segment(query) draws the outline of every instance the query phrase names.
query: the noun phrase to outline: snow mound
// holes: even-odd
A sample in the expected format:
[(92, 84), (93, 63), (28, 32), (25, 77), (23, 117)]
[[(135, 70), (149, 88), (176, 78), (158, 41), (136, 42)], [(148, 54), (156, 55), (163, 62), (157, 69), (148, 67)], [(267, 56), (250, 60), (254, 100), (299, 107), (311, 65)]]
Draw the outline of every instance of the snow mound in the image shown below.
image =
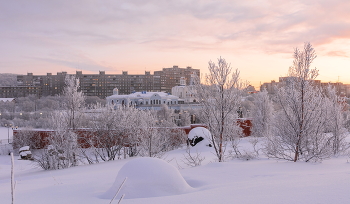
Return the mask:
[(23, 146), (25, 147), (21, 147), (19, 150), (19, 152), (24, 151), (29, 151), (30, 147), (28, 146)]
[(191, 130), (188, 135), (188, 138), (190, 141), (191, 146), (200, 147), (209, 147), (210, 145), (209, 137), (210, 138), (211, 138), (211, 134), (209, 130), (203, 127), (196, 127)]
[(192, 187), (189, 186), (180, 173), (175, 167), (160, 159), (152, 158), (137, 158), (130, 161), (123, 166), (120, 170), (113, 185), (102, 197), (111, 200), (124, 180), (127, 176), (127, 179), (117, 197), (118, 200), (124, 193), (126, 199), (135, 198), (157, 197), (174, 195), (186, 193), (192, 190)]

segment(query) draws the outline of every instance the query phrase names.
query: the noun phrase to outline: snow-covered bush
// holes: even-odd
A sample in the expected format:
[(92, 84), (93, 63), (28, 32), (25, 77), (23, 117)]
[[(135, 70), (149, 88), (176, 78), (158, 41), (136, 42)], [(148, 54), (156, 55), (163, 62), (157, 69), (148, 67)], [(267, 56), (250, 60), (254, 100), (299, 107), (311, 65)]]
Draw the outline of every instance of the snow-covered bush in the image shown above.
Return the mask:
[(37, 142), (41, 142), (36, 138), (35, 137), (35, 132), (28, 128), (24, 128), (17, 132), (17, 133), (13, 139), (13, 148), (16, 149), (24, 146), (28, 146), (32, 149), (34, 149), (38, 147), (38, 146)]
[(67, 168), (72, 166), (76, 166), (78, 163), (78, 154), (77, 137), (75, 133), (71, 131), (57, 131), (50, 135), (48, 139), (49, 146), (46, 149), (37, 151), (34, 156), (34, 160), (39, 166), (45, 170), (56, 169), (60, 169)]
[(205, 157), (200, 155), (202, 154), (201, 153), (198, 149), (192, 148), (189, 145), (186, 149), (186, 153), (183, 156), (182, 162), (186, 165), (190, 167), (200, 166), (205, 159)]

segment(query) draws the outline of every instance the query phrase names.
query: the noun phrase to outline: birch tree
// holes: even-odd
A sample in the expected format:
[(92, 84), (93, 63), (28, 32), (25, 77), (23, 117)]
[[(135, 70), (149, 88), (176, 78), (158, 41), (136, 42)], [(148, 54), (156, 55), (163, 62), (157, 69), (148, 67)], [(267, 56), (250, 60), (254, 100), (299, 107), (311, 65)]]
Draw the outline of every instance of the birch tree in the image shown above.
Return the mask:
[(239, 76), (239, 72), (237, 69), (233, 71), (229, 63), (224, 59), (220, 57), (217, 63), (210, 61), (208, 66), (209, 72), (205, 77), (203, 83), (200, 83), (199, 79), (196, 80), (196, 96), (201, 104), (202, 107), (198, 114), (200, 119), (208, 128), (211, 133), (211, 138), (209, 138), (213, 146), (219, 162), (224, 161), (224, 156), (226, 143), (230, 138), (235, 140), (235, 133), (237, 129), (237, 125), (236, 121), (238, 108), (241, 101), (242, 91), (242, 83)]
[(67, 75), (65, 79), (66, 86), (65, 86), (63, 94), (64, 98), (64, 110), (57, 110), (52, 112), (49, 121), (50, 126), (54, 131), (48, 139), (49, 147), (40, 153), (35, 159), (39, 165), (44, 169), (54, 169), (67, 168), (78, 164), (77, 158), (78, 148), (78, 139), (76, 134), (74, 131), (77, 127), (83, 115), (82, 111), (84, 107), (84, 97), (83, 93), (79, 89), (79, 80), (73, 76), (69, 76)]
[(82, 110), (84, 107), (85, 96), (84, 95), (81, 91), (79, 91), (80, 84), (79, 79), (72, 76), (67, 75), (65, 79), (65, 83), (66, 85), (64, 88), (63, 95), (65, 99), (65, 107), (68, 113), (67, 117), (69, 126), (71, 129), (75, 130), (80, 121), (82, 117)]
[(318, 75), (318, 71), (316, 68), (312, 69), (311, 64), (316, 57), (316, 53), (310, 43), (305, 43), (303, 50), (295, 49), (293, 65), (289, 69), (288, 77), (285, 78), (284, 86), (278, 89), (276, 96), (276, 100), (281, 109), (277, 114), (274, 124), (274, 136), (267, 137), (265, 152), (269, 157), (294, 161), (303, 160), (303, 161), (320, 160), (327, 158), (332, 154), (331, 149), (331, 138), (329, 134), (325, 134), (327, 123), (327, 112), (328, 106), (324, 95), (320, 87), (315, 84), (315, 80)]
[(327, 122), (328, 121), (327, 129), (332, 135), (333, 154), (336, 155), (350, 147), (348, 143), (347, 145), (345, 141), (346, 133), (345, 127), (344, 107), (346, 106), (345, 97), (340, 97), (342, 96), (337, 95), (336, 91), (334, 87), (328, 86), (326, 89), (327, 96), (328, 112)]

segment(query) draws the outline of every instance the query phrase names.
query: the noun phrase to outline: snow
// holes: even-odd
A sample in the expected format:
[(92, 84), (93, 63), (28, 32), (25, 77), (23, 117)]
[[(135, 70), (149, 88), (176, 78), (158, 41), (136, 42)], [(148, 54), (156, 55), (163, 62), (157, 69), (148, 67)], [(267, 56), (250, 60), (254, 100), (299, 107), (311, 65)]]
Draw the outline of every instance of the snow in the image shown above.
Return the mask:
[(175, 167), (163, 160), (156, 158), (150, 158), (146, 157), (144, 158), (137, 158), (128, 162), (121, 168), (113, 185), (102, 197), (112, 199), (115, 194), (125, 178), (127, 178), (126, 182), (123, 186), (119, 194), (120, 195), (126, 194), (124, 198), (137, 198), (154, 197), (174, 195), (186, 193), (191, 191), (192, 189), (187, 183), (182, 176), (179, 171)]
[(19, 155), (22, 157), (26, 157), (25, 156), (33, 154), (30, 152), (32, 151), (22, 151), (22, 153), (21, 151)]
[(210, 142), (209, 139), (211, 136), (211, 134), (209, 130), (203, 127), (196, 127), (191, 130), (188, 135), (188, 139), (192, 140), (196, 138), (196, 137), (198, 138), (202, 137), (203, 139), (203, 140), (196, 144), (191, 148), (199, 149), (197, 148), (205, 147), (209, 147)]
[[(206, 157), (201, 166), (190, 168), (185, 166), (181, 161), (186, 150), (185, 147), (167, 153), (163, 160), (148, 158), (134, 158), (90, 165), (84, 165), (61, 170), (44, 171), (36, 167), (32, 162), (25, 160), (15, 160), (15, 174), (16, 186), (15, 203), (73, 203), (96, 204), (109, 203), (110, 199), (102, 198), (111, 187), (115, 190), (115, 185), (119, 186), (122, 180), (128, 176), (123, 193), (130, 194), (128, 198), (123, 200), (122, 204), (139, 204), (150, 203), (154, 204), (177, 203), (229, 204), (233, 203), (286, 204), (305, 203), (312, 204), (316, 203), (325, 204), (329, 203), (346, 204), (350, 203), (349, 191), (350, 187), (350, 156), (344, 156), (335, 157), (320, 163), (290, 162), (267, 159), (263, 154), (260, 158), (247, 161), (235, 159), (221, 163), (215, 162), (215, 157), (212, 148), (199, 148)], [(0, 154), (0, 203), (11, 203), (10, 179), (11, 165), (10, 156)], [(247, 138), (243, 138), (238, 148), (252, 150)], [(146, 189), (137, 185), (138, 182), (146, 182)], [(174, 190), (166, 191), (165, 184)], [(122, 195), (118, 193), (117, 200)], [(117, 203), (116, 199), (113, 203)]]
[(29, 151), (30, 147), (28, 146), (23, 146), (25, 147), (21, 147), (19, 150), (19, 152), (24, 151)]
[(3, 144), (8, 143), (8, 136), (9, 138), (12, 142), (13, 132), (12, 128), (2, 127), (0, 127), (0, 145), (1, 143)]
[(211, 134), (209, 130), (203, 127), (198, 127), (194, 128), (189, 132), (188, 137), (189, 139), (193, 139), (195, 136), (202, 137), (205, 139), (206, 138), (210, 138)]
[(16, 98), (0, 98), (0, 101), (7, 102), (12, 101)]

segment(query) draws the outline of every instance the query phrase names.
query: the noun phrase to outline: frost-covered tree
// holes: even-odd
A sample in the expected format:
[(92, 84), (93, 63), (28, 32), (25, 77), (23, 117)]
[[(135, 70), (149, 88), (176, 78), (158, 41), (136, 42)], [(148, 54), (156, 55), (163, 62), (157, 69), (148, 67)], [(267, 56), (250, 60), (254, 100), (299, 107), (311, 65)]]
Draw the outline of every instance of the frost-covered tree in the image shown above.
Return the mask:
[[(121, 155), (121, 151), (127, 142), (128, 130), (127, 121), (131, 122), (128, 115), (125, 110), (119, 109), (115, 110), (109, 107), (102, 107), (98, 105), (95, 108), (96, 112), (92, 115), (91, 119), (90, 126), (93, 132), (92, 137), (87, 137), (85, 142), (90, 144), (93, 154), (95, 159), (87, 159), (90, 161), (94, 160), (96, 162), (101, 161), (108, 161), (117, 159)], [(88, 158), (89, 155), (84, 155)]]
[(86, 96), (85, 101), (86, 107), (91, 108), (95, 107), (94, 106), (94, 105), (99, 104), (106, 104), (106, 100), (104, 99), (102, 99), (96, 96)]
[(0, 73), (0, 86), (16, 86), (17, 84), (17, 75), (15, 74), (4, 73)]
[(269, 97), (268, 93), (265, 88), (265, 90), (254, 95), (253, 106), (251, 113), (253, 120), (252, 135), (259, 137), (264, 137), (270, 135), (274, 109), (273, 108), (273, 104)]
[(172, 122), (173, 122), (173, 120), (172, 116), (174, 115), (174, 111), (172, 109), (168, 109), (170, 108), (165, 104), (162, 104), (161, 107), (161, 109), (157, 111), (157, 116), (159, 120), (167, 121)]
[(83, 113), (82, 112), (84, 105), (84, 97), (83, 93), (79, 89), (79, 80), (73, 76), (67, 76), (65, 80), (66, 85), (63, 92), (64, 103), (63, 110), (57, 110), (52, 112), (49, 117), (49, 125), (54, 131), (48, 139), (49, 146), (39, 155), (34, 158), (40, 166), (45, 169), (55, 169), (66, 168), (77, 165), (78, 141), (77, 135), (74, 131), (78, 125), (81, 121)]
[(288, 77), (286, 77), (284, 86), (278, 89), (276, 96), (276, 100), (281, 109), (276, 116), (274, 126), (274, 136), (267, 137), (265, 152), (268, 156), (274, 158), (290, 160), (295, 162), (299, 160), (307, 161), (316, 160), (321, 160), (328, 157), (332, 154), (331, 147), (332, 140), (330, 134), (325, 134), (327, 123), (327, 112), (329, 105), (325, 102), (327, 101), (320, 87), (315, 84), (315, 80), (318, 75), (318, 71), (316, 68), (312, 69), (311, 64), (316, 57), (316, 54), (310, 43), (305, 43), (303, 50), (295, 49), (293, 65), (289, 69)]
[(163, 134), (162, 135), (160, 130), (164, 128), (162, 123), (165, 121), (158, 121), (156, 117), (150, 112), (152, 111), (145, 111), (141, 114), (143, 119), (140, 124), (141, 132), (139, 133), (140, 141), (139, 145), (140, 145), (141, 150), (140, 151), (140, 155), (142, 156), (155, 157), (160, 157), (164, 151), (164, 149), (166, 145), (167, 139), (167, 135)]
[(66, 86), (64, 87), (63, 94), (65, 100), (64, 102), (65, 106), (64, 106), (67, 111), (68, 115), (67, 116), (69, 127), (73, 130), (77, 128), (77, 126), (79, 123), (82, 116), (82, 110), (84, 107), (85, 96), (84, 95), (80, 90), (79, 92), (79, 85), (80, 87), (79, 79), (72, 76), (67, 75), (65, 79), (65, 82)]
[(334, 87), (328, 86), (326, 90), (326, 92), (327, 96), (328, 96), (326, 101), (328, 105), (327, 114), (328, 112), (327, 121), (328, 121), (327, 126), (327, 131), (331, 132), (332, 134), (333, 153), (336, 155), (345, 150), (349, 148), (345, 141), (346, 133), (345, 125), (345, 121), (344, 110), (346, 105), (345, 98), (345, 97), (338, 96)]
[(189, 112), (187, 111), (181, 111), (183, 112), (179, 113), (179, 122), (180, 126), (187, 126), (191, 124), (191, 117)]
[(38, 144), (40, 141), (36, 138), (35, 137), (35, 133), (32, 129), (28, 128), (21, 128), (21, 132), (20, 130), (13, 139), (13, 141), (12, 145), (14, 149), (17, 149), (25, 146), (29, 146), (31, 148), (29, 149), (34, 149), (38, 148), (39, 145)]
[(211, 133), (211, 138), (209, 138), (215, 150), (215, 152), (219, 162), (224, 161), (224, 157), (226, 142), (231, 139), (232, 140), (236, 139), (237, 125), (236, 121), (237, 117), (237, 112), (240, 102), (241, 102), (242, 90), (243, 85), (240, 79), (238, 70), (232, 71), (231, 65), (227, 63), (226, 60), (220, 57), (217, 64), (211, 61), (209, 63), (209, 74), (205, 76), (203, 83), (196, 79), (196, 99), (197, 97), (202, 107), (198, 112), (200, 120), (206, 125)]
[(59, 110), (63, 109), (62, 105), (59, 105), (63, 103), (63, 97), (55, 96), (45, 96), (47, 97), (42, 97), (36, 101), (37, 111), (51, 112), (51, 111), (55, 110)]
[(35, 156), (35, 160), (39, 166), (46, 170), (53, 169), (60, 169), (78, 165), (78, 156), (77, 158), (78, 148), (77, 135), (69, 128), (69, 124), (67, 122), (68, 112), (62, 111), (54, 111), (49, 119), (50, 121), (51, 127), (54, 131), (47, 139), (49, 144), (47, 148), (39, 152), (39, 154)]

